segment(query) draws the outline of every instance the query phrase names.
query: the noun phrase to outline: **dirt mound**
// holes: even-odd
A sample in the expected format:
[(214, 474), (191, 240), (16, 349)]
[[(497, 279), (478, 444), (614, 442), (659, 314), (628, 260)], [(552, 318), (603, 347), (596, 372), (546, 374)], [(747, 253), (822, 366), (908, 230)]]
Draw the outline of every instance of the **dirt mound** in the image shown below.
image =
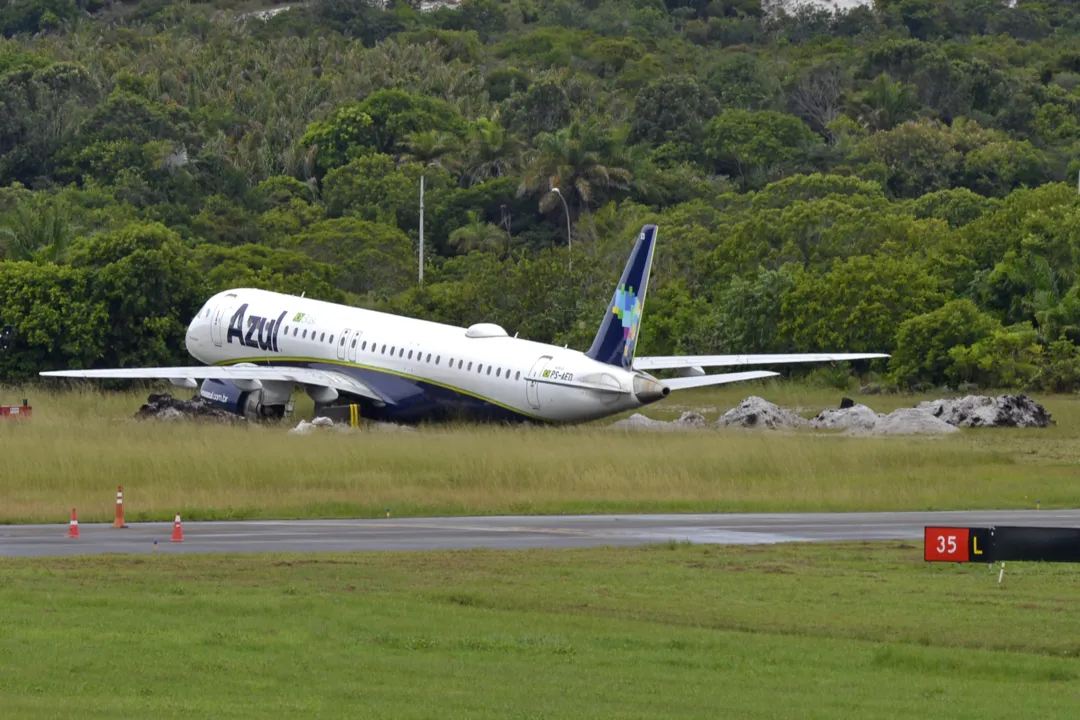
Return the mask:
[(875, 435), (947, 434), (959, 432), (958, 428), (945, 422), (926, 411), (916, 408), (901, 408), (879, 418), (870, 432)]
[(937, 400), (920, 403), (916, 407), (951, 425), (959, 427), (1046, 427), (1053, 422), (1050, 415), (1043, 406), (1030, 399), (1025, 395), (1002, 395), (997, 397), (972, 395), (952, 400)]
[(213, 420), (221, 422), (238, 423), (246, 422), (245, 418), (214, 407), (197, 397), (191, 400), (183, 400), (175, 398), (168, 394), (151, 394), (146, 402), (134, 415), (135, 419), (180, 420)]
[(751, 428), (784, 429), (791, 429), (805, 426), (808, 421), (793, 412), (784, 409), (757, 396), (751, 396), (742, 401), (739, 406), (728, 411), (717, 420), (716, 425), (727, 427), (733, 426)]
[(882, 416), (863, 404), (856, 404), (849, 407), (822, 411), (810, 423), (811, 427), (818, 429), (872, 430)]

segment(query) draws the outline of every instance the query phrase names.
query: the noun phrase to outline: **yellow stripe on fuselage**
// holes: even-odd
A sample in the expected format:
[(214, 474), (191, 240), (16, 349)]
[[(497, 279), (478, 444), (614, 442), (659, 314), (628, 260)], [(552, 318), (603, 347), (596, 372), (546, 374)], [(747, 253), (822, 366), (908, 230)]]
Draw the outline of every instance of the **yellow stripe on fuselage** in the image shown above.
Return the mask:
[(289, 357), (263, 357), (231, 359), (214, 363), (218, 366), (228, 366), (243, 363), (250, 363), (258, 365), (272, 365), (276, 362), (294, 362), (319, 363), (350, 367), (394, 375), (403, 378), (436, 386), (475, 398), (513, 412), (539, 421), (550, 422), (549, 419), (533, 415), (515, 407), (507, 405), (487, 397), (453, 386), (429, 379), (394, 370), (334, 359), (293, 356)]

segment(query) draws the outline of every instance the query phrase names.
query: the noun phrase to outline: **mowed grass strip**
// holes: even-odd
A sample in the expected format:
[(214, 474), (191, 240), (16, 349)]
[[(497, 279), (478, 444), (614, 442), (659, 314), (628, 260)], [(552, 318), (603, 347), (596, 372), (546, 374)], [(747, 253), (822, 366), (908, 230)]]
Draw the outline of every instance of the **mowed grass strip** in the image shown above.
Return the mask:
[[(710, 429), (692, 432), (624, 432), (599, 424), (562, 428), (508, 427), (432, 427), (406, 432), (376, 430), (294, 436), (281, 426), (229, 426), (130, 420), (143, 394), (35, 393), (33, 420), (0, 423), (0, 455), (6, 459), (0, 478), (0, 522), (64, 522), (76, 506), (81, 521), (107, 521), (113, 518), (115, 485), (124, 485), (127, 521), (170, 519), (178, 510), (187, 519), (378, 516), (388, 508), (396, 515), (428, 515), (682, 511), (821, 511), (998, 508), (1075, 507), (1080, 505), (1080, 402), (1076, 397), (1041, 397), (1059, 423), (1046, 430), (979, 429), (943, 438), (847, 437), (825, 434)], [(701, 393), (653, 407), (654, 415), (675, 415), (684, 407), (705, 408), (713, 418), (753, 391), (810, 415), (835, 403), (838, 393), (779, 385)], [(883, 412), (921, 398), (860, 398)]]
[(1072, 567), (1011, 563), (1003, 587), (986, 565), (926, 565), (911, 543), (739, 547), (670, 545), (631, 549), (255, 556), (168, 556), (25, 559), (0, 559), (0, 602), (6, 611), (0, 635), (0, 704), (6, 717), (200, 716), (258, 718), (297, 712), (362, 717), (586, 718), (701, 717), (923, 718), (1074, 717), (1080, 694), (1080, 637), (1074, 611), (1080, 601), (1080, 584)]

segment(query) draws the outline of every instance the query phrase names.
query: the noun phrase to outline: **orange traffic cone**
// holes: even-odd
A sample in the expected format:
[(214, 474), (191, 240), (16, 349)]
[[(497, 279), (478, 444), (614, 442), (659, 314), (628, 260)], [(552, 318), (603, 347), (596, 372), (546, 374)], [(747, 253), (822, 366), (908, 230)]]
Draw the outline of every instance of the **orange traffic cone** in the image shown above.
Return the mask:
[(113, 525), (114, 528), (125, 528), (127, 527), (124, 521), (123, 505), (122, 490), (122, 486), (118, 486), (118, 489), (116, 499), (116, 504), (115, 519)]
[(72, 538), (78, 538), (80, 537), (75, 507), (73, 508), (71, 514), (71, 518), (67, 537)]
[(173, 531), (171, 539), (172, 542), (183, 542), (183, 533), (181, 523), (180, 515), (178, 512), (175, 517)]

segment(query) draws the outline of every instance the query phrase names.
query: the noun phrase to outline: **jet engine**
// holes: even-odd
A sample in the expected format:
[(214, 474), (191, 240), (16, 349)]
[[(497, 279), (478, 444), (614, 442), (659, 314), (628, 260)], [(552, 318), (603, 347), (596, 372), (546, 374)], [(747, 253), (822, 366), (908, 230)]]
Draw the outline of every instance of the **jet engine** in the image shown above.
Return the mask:
[(237, 381), (213, 379), (206, 379), (201, 383), (199, 394), (202, 400), (211, 406), (246, 418), (251, 421), (277, 420), (284, 417), (291, 397), (291, 387), (287, 387), (285, 383), (244, 380)]

